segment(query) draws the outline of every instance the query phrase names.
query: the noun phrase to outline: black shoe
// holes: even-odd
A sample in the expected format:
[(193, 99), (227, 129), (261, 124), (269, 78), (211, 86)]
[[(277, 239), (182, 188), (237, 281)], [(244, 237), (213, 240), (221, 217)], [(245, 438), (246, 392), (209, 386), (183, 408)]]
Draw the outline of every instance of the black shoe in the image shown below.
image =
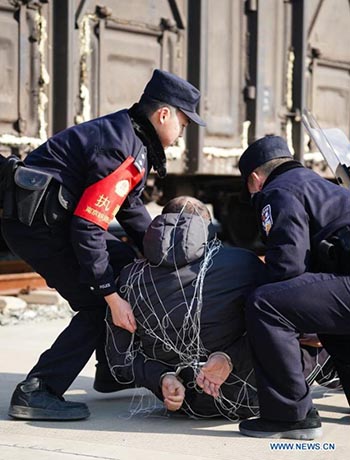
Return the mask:
[(279, 438), (294, 439), (311, 440), (322, 436), (321, 420), (316, 409), (312, 408), (308, 413), (304, 420), (294, 422), (276, 421), (267, 420), (262, 418), (252, 419), (241, 422), (239, 426), (239, 429), (242, 434), (247, 436), (263, 438)]
[(58, 396), (51, 391), (43, 381), (36, 377), (32, 377), (18, 384), (12, 396), (8, 414), (10, 416), (17, 419), (30, 420), (55, 420), (59, 421), (80, 420), (89, 417), (90, 413), (88, 408), (85, 403), (80, 403), (65, 401), (63, 397)]
[(97, 392), (106, 393), (116, 392), (122, 390), (131, 388), (135, 388), (135, 382), (127, 383), (119, 383), (113, 376), (110, 371), (106, 366), (97, 363), (96, 368), (95, 378), (94, 382), (93, 387)]

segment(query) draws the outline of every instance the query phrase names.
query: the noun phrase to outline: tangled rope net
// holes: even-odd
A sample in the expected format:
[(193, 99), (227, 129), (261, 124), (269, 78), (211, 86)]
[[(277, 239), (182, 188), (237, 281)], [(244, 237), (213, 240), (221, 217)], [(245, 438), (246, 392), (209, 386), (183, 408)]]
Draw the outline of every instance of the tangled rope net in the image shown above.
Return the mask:
[[(176, 369), (176, 375), (184, 369), (192, 369), (193, 380), (185, 382), (187, 388), (200, 394), (202, 390), (196, 385), (196, 379), (201, 367), (207, 360), (211, 351), (207, 350), (201, 341), (201, 316), (203, 305), (203, 289), (207, 272), (212, 266), (214, 258), (222, 246), (221, 242), (216, 238), (206, 242), (204, 252), (198, 274), (192, 284), (193, 289), (191, 297), (185, 291), (176, 259), (175, 248), (175, 231), (173, 231), (173, 239), (161, 261), (156, 265), (145, 259), (135, 261), (124, 284), (120, 288), (121, 296), (130, 303), (137, 315), (138, 329), (142, 329), (144, 334), (152, 338), (154, 342), (153, 353), (145, 354), (141, 343), (134, 333), (126, 350), (120, 350), (114, 338), (111, 326), (107, 320), (107, 347), (124, 358), (117, 364), (111, 365), (111, 370), (114, 376), (118, 381), (118, 367), (129, 365), (134, 381), (133, 362), (139, 352), (147, 359), (156, 360), (172, 366)], [(256, 396), (256, 390), (253, 369), (249, 369), (244, 378), (235, 374), (234, 369), (226, 382), (221, 386), (220, 393), (214, 401), (217, 412), (214, 416), (221, 415), (235, 422), (239, 419), (243, 409), (248, 416), (257, 416), (259, 412)], [(180, 301), (175, 305), (168, 306), (157, 286), (157, 281), (152, 274), (161, 265), (165, 258), (169, 259), (169, 255), (172, 260), (177, 286), (173, 285), (173, 289), (180, 293)], [(152, 409), (159, 408), (155, 399), (146, 398), (145, 405), (140, 401), (136, 406), (133, 398), (132, 414), (151, 413)], [(211, 417), (200, 413), (185, 399), (181, 410), (192, 418)], [(231, 385), (235, 385), (239, 389), (234, 401), (224, 395)], [(157, 353), (159, 346), (172, 358), (170, 363), (162, 361)], [(308, 383), (322, 371), (323, 365), (317, 364), (308, 378)], [(335, 375), (322, 375), (323, 386)], [(202, 224), (207, 233), (208, 222), (203, 219)], [(156, 299), (158, 310), (154, 308), (152, 299)], [(175, 283), (173, 276), (170, 282)], [(181, 216), (179, 212), (178, 223)]]

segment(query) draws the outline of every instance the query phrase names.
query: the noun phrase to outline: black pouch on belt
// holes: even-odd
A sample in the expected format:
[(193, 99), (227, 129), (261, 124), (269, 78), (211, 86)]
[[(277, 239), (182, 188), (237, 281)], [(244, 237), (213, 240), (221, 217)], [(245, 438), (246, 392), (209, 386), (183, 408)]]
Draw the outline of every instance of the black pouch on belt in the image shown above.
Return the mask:
[(16, 169), (14, 177), (15, 187), (15, 196), (17, 208), (17, 217), (19, 221), (26, 225), (30, 226), (32, 223), (38, 209), (44, 197), (48, 187), (52, 179), (51, 175), (47, 173), (26, 167), (21, 166)]
[(61, 184), (54, 180), (51, 184), (46, 195), (45, 200), (43, 211), (44, 220), (46, 224), (50, 227), (56, 224), (64, 222), (68, 217), (72, 215), (76, 205), (76, 200), (74, 196)]

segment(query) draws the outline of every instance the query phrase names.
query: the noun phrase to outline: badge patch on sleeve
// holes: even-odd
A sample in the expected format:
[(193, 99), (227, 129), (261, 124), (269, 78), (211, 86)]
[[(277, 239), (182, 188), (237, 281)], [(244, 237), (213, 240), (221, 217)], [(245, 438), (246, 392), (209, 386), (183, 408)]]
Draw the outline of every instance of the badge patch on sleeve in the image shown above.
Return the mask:
[(134, 158), (130, 156), (110, 175), (88, 187), (84, 192), (78, 204), (74, 214), (96, 224), (106, 230), (122, 205), (126, 197), (140, 181), (144, 175), (145, 171), (144, 168), (141, 172), (134, 166)]
[(269, 233), (273, 224), (272, 214), (271, 210), (271, 206), (268, 204), (262, 209), (261, 216), (262, 222), (262, 226), (265, 232), (265, 233), (267, 237)]

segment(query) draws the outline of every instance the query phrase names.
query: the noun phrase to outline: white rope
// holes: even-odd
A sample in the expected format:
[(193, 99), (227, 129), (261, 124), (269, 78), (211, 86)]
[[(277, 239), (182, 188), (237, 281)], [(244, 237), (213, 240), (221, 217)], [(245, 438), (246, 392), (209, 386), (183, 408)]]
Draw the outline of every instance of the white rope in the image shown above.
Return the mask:
[[(213, 239), (205, 244), (204, 256), (199, 268), (199, 272), (193, 283), (193, 289), (190, 299), (181, 278), (176, 256), (175, 246), (176, 229), (181, 217), (180, 213), (173, 232), (173, 238), (166, 253), (157, 265), (145, 260), (137, 260), (131, 268), (126, 281), (120, 288), (121, 295), (133, 306), (138, 324), (138, 329), (153, 339), (153, 352), (146, 355), (141, 344), (133, 333), (128, 349), (123, 351), (118, 349), (118, 345), (115, 341), (111, 327), (107, 321), (107, 349), (112, 350), (119, 355), (121, 364), (111, 366), (112, 373), (118, 381), (118, 367), (130, 366), (132, 376), (131, 381), (135, 379), (133, 368), (133, 361), (139, 352), (147, 360), (155, 360), (174, 367), (178, 371), (189, 367), (193, 372), (193, 380), (185, 383), (188, 389), (194, 392), (202, 393), (201, 389), (196, 385), (196, 379), (202, 363), (208, 359), (210, 351), (205, 349), (200, 337), (201, 327), (201, 316), (203, 305), (203, 290), (206, 274), (213, 264), (213, 260), (222, 245), (218, 239)], [(234, 370), (220, 388), (219, 396), (213, 400), (217, 414), (210, 416), (198, 412), (198, 401), (193, 403), (185, 399), (182, 408), (187, 415), (193, 418), (206, 418), (221, 415), (232, 421), (238, 421), (243, 410), (247, 417), (260, 415), (256, 397), (257, 389), (251, 382), (255, 382), (253, 373), (253, 369), (247, 369), (244, 379), (236, 374)], [(157, 285), (158, 278), (152, 277), (155, 270), (161, 266), (163, 261), (172, 259), (174, 270), (170, 283), (177, 283), (177, 291), (179, 298), (177, 305), (171, 304), (171, 309), (159, 291)], [(132, 415), (150, 413), (159, 406), (151, 403), (149, 398), (145, 399), (141, 398), (130, 410)], [(317, 358), (317, 364), (308, 378), (308, 381), (321, 372), (325, 363), (321, 365)], [(172, 357), (167, 362), (159, 360), (159, 351), (160, 347)], [(203, 231), (207, 233), (207, 222), (203, 221)], [(235, 394), (235, 400), (228, 399), (227, 395)], [(290, 323), (286, 318), (282, 318), (282, 322)], [(175, 324), (174, 319), (178, 322), (180, 317), (180, 324)], [(153, 304), (157, 304), (156, 312)], [(323, 380), (328, 381), (325, 374)], [(151, 289), (147, 288), (151, 282)], [(174, 285), (171, 290), (176, 291)]]
[[(203, 304), (203, 288), (206, 275), (213, 263), (213, 259), (221, 247), (221, 242), (215, 238), (205, 244), (204, 256), (199, 268), (199, 272), (193, 283), (193, 293), (190, 299), (186, 293), (177, 263), (175, 248), (175, 239), (172, 240), (169, 248), (161, 261), (156, 265), (146, 260), (137, 260), (132, 267), (125, 283), (120, 289), (121, 294), (132, 306), (137, 313), (138, 328), (154, 339), (153, 353), (150, 357), (145, 355), (142, 349), (142, 344), (135, 345), (134, 334), (128, 349), (122, 352), (115, 341), (110, 327), (107, 322), (107, 347), (124, 357), (122, 364), (110, 367), (116, 379), (118, 374), (118, 367), (131, 365), (132, 381), (134, 377), (132, 363), (138, 353), (142, 354), (145, 358), (162, 362), (157, 355), (157, 349), (160, 345), (163, 350), (178, 358), (175, 362), (167, 362), (163, 364), (171, 365), (178, 369), (189, 368), (193, 370), (193, 382), (187, 382), (187, 387), (201, 393), (202, 391), (195, 383), (201, 364), (208, 359), (210, 351), (206, 350), (200, 338), (201, 322), (201, 315)], [(258, 406), (250, 404), (249, 393), (257, 390), (249, 384), (249, 379), (253, 373), (252, 369), (245, 382), (232, 372), (229, 383), (225, 382), (222, 387), (239, 384), (240, 390), (236, 401), (229, 401), (221, 390), (219, 397), (214, 400), (217, 411), (216, 417), (220, 414), (232, 420), (238, 420), (237, 411), (245, 406), (249, 408), (251, 415), (258, 415)], [(175, 279), (178, 285), (177, 290), (180, 295), (180, 299), (177, 305), (171, 305), (171, 311), (157, 288), (157, 279), (153, 279), (153, 270), (161, 265), (164, 258), (168, 260), (172, 258), (175, 272)], [(185, 401), (183, 405), (184, 411), (191, 417), (204, 417), (199, 414)], [(132, 409), (133, 414), (145, 411), (142, 406), (138, 405)], [(151, 297), (156, 297), (158, 306), (161, 312), (155, 310), (152, 303)], [(182, 322), (180, 327), (174, 324), (174, 317), (177, 321), (182, 315)], [(180, 212), (172, 237), (176, 238), (176, 228), (181, 217)], [(207, 234), (207, 221), (203, 220), (203, 231)], [(148, 291), (145, 280), (150, 280), (152, 287)], [(151, 410), (148, 405), (146, 411)]]

